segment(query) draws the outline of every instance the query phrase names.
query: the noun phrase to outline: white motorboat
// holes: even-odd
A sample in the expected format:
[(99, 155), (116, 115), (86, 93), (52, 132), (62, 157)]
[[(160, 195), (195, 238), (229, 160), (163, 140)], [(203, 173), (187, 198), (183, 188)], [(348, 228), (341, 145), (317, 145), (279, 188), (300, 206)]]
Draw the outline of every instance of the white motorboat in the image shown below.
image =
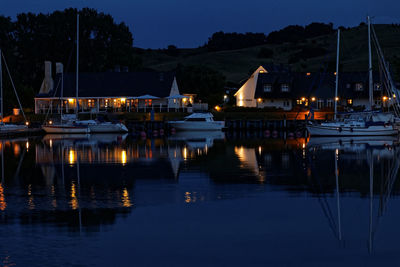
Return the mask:
[(184, 120), (178, 121), (172, 121), (168, 122), (169, 124), (177, 130), (188, 131), (215, 131), (222, 130), (225, 126), (225, 122), (223, 121), (214, 121), (213, 116), (211, 113), (194, 113), (184, 118)]
[(90, 129), (90, 133), (124, 133), (128, 132), (128, 130), (126, 126), (122, 123), (105, 122), (101, 122), (94, 120), (80, 120), (75, 122), (77, 123), (75, 124), (86, 126)]

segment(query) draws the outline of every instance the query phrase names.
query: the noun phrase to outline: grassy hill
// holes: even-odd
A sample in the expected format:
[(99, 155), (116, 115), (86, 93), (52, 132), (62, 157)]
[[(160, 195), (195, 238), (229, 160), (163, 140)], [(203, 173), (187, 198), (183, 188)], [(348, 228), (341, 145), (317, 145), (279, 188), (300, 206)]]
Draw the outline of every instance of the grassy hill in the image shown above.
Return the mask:
[[(206, 66), (223, 74), (226, 78), (226, 80), (235, 84), (240, 84), (247, 79), (249, 74), (262, 64), (279, 64), (290, 65), (293, 71), (317, 71), (327, 66), (330, 71), (334, 71), (336, 59), (336, 34), (331, 34), (308, 39), (295, 43), (286, 43), (274, 45), (269, 44), (236, 50), (210, 52), (205, 48), (183, 49), (178, 49), (176, 55), (168, 55), (165, 50), (140, 50), (139, 55), (142, 61), (143, 67), (161, 71), (173, 70), (180, 64), (185, 66), (196, 65)], [(347, 29), (342, 31), (340, 61), (341, 71), (366, 71), (368, 67), (368, 55), (367, 26), (362, 25), (357, 27)], [(390, 63), (396, 80), (400, 81), (400, 25), (374, 25), (381, 46), (384, 52), (386, 60)], [(258, 55), (263, 47), (273, 51), (273, 55), (268, 58), (262, 58)], [(373, 48), (374, 58), (374, 69), (378, 68), (376, 57), (375, 48)], [(313, 51), (326, 51), (317, 56), (313, 55)]]

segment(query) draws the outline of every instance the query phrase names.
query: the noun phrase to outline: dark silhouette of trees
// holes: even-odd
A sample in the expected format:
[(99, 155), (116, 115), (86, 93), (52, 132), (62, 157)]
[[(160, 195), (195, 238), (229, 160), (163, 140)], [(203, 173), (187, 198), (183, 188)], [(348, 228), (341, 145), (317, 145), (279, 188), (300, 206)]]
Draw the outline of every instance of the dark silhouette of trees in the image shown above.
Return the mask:
[(244, 33), (246, 34), (238, 33), (225, 33), (221, 31), (213, 34), (206, 45), (209, 51), (213, 51), (230, 50), (239, 49), (254, 46), (265, 44), (266, 40), (266, 35), (263, 33)]

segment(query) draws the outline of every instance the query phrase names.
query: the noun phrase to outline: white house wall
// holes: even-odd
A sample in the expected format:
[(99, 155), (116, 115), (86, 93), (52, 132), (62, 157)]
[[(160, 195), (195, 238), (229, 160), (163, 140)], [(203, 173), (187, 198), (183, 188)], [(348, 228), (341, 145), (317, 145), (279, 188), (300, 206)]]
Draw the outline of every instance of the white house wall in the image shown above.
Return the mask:
[(267, 72), (261, 65), (251, 76), (241, 88), (236, 92), (234, 96), (236, 97), (236, 105), (242, 107), (255, 107), (257, 106), (257, 102), (255, 98), (255, 93), (258, 77), (260, 71), (265, 72)]
[[(268, 107), (269, 108), (273, 108), (282, 109), (287, 111), (292, 109), (293, 108), (292, 104), (292, 100), (288, 99), (263, 99), (263, 101), (261, 102), (257, 102), (257, 107), (262, 108)], [(285, 105), (288, 101), (288, 105), (286, 107)]]
[[(175, 76), (171, 87), (171, 88), (169, 96), (172, 97), (170, 96), (180, 95), (179, 89), (177, 83), (176, 78)], [(171, 108), (179, 108), (179, 103), (180, 99), (168, 99), (168, 107)]]

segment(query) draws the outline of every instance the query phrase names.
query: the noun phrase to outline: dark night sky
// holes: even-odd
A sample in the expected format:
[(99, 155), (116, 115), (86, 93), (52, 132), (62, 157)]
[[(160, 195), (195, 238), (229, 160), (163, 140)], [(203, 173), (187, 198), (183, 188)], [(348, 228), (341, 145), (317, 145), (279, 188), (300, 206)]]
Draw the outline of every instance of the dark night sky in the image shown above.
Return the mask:
[(90, 7), (110, 14), (119, 22), (123, 21), (128, 25), (134, 36), (134, 46), (148, 48), (163, 48), (170, 44), (174, 44), (181, 48), (197, 47), (205, 43), (212, 33), (221, 30), (227, 32), (263, 32), (268, 33), (292, 24), (306, 25), (312, 22), (333, 22), (335, 26), (354, 26), (365, 20), (367, 13), (375, 17), (375, 23), (400, 23), (400, 0), (334, 0), (330, 1), (320, 0), (256, 0), (250, 1), (236, 0), (88, 0), (1, 0), (1, 14), (15, 18), (16, 14), (23, 12), (46, 13), (56, 10), (61, 10), (68, 7)]

